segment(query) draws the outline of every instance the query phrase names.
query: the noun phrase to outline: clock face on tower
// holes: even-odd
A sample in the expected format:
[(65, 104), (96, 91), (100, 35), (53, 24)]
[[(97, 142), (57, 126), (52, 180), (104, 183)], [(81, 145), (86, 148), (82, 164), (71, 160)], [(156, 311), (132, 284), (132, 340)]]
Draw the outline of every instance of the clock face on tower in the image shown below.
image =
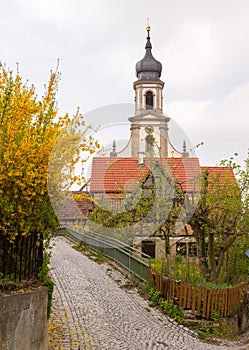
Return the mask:
[(147, 126), (145, 129), (146, 133), (151, 134), (154, 130), (153, 126)]

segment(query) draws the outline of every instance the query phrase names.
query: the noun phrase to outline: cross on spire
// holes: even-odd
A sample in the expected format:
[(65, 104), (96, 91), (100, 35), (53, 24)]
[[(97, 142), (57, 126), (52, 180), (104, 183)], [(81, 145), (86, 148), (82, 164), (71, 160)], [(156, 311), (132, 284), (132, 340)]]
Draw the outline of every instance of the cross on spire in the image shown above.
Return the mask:
[(149, 24), (149, 17), (147, 17), (147, 23), (146, 30), (149, 32), (151, 28)]

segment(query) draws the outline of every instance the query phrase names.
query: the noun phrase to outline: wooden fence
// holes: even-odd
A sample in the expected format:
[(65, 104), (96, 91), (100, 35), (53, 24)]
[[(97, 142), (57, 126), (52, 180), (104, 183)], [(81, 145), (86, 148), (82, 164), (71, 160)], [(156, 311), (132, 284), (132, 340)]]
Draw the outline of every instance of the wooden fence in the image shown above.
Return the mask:
[(247, 283), (242, 283), (238, 286), (227, 288), (220, 288), (210, 289), (193, 285), (183, 281), (164, 276), (159, 273), (153, 273), (150, 268), (148, 271), (148, 282), (155, 290), (159, 291), (164, 298), (168, 300), (171, 300), (179, 307), (190, 310), (193, 315), (208, 319), (211, 318), (214, 312), (221, 317), (225, 316), (237, 310), (243, 299), (243, 292)]

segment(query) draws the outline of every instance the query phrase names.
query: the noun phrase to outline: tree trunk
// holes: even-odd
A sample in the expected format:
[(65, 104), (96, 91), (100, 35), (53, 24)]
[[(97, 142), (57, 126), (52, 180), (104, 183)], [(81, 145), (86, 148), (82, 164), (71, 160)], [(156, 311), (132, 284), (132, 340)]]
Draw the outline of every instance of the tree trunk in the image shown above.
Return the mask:
[(216, 257), (215, 263), (211, 269), (210, 276), (210, 282), (217, 284), (221, 268), (223, 264), (225, 255), (224, 252), (220, 252), (220, 253), (217, 258)]
[(217, 283), (221, 269), (223, 265), (225, 257), (225, 254), (229, 252), (228, 251), (232, 244), (233, 244), (237, 237), (236, 234), (229, 239), (227, 239), (227, 235), (225, 238), (223, 235), (223, 242), (221, 245), (219, 250), (212, 249), (212, 253), (209, 258), (210, 265), (211, 269), (210, 281), (213, 283)]
[(199, 261), (202, 278), (205, 282), (207, 280), (208, 268), (207, 258), (206, 255), (205, 238), (205, 234), (199, 230), (198, 229), (197, 227), (193, 227), (196, 241), (197, 249), (197, 256)]

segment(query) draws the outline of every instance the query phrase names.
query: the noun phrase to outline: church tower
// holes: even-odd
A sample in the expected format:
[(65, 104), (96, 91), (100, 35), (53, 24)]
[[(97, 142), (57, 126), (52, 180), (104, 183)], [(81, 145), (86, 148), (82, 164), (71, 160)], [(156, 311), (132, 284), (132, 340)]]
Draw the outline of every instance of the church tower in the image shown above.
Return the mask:
[(139, 115), (147, 110), (152, 110), (162, 114), (162, 91), (165, 83), (160, 80), (161, 75), (162, 67), (161, 63), (154, 58), (152, 54), (152, 47), (150, 39), (150, 28), (151, 27), (147, 26), (147, 42), (145, 47), (146, 51), (144, 58), (136, 64), (136, 73), (138, 80), (134, 84), (136, 107), (135, 115)]
[(171, 145), (168, 135), (168, 123), (171, 119), (163, 115), (163, 94), (164, 82), (160, 80), (162, 69), (162, 64), (153, 57), (152, 52), (152, 47), (150, 35), (150, 26), (146, 26), (147, 34), (145, 49), (146, 50), (145, 55), (136, 65), (136, 71), (137, 79), (133, 85), (135, 92), (135, 115), (129, 118), (131, 124), (131, 137), (128, 145), (122, 151), (117, 154), (118, 157), (137, 157), (142, 153), (146, 158), (153, 152), (154, 156), (165, 158), (174, 156), (175, 157), (180, 157), (183, 155)]

